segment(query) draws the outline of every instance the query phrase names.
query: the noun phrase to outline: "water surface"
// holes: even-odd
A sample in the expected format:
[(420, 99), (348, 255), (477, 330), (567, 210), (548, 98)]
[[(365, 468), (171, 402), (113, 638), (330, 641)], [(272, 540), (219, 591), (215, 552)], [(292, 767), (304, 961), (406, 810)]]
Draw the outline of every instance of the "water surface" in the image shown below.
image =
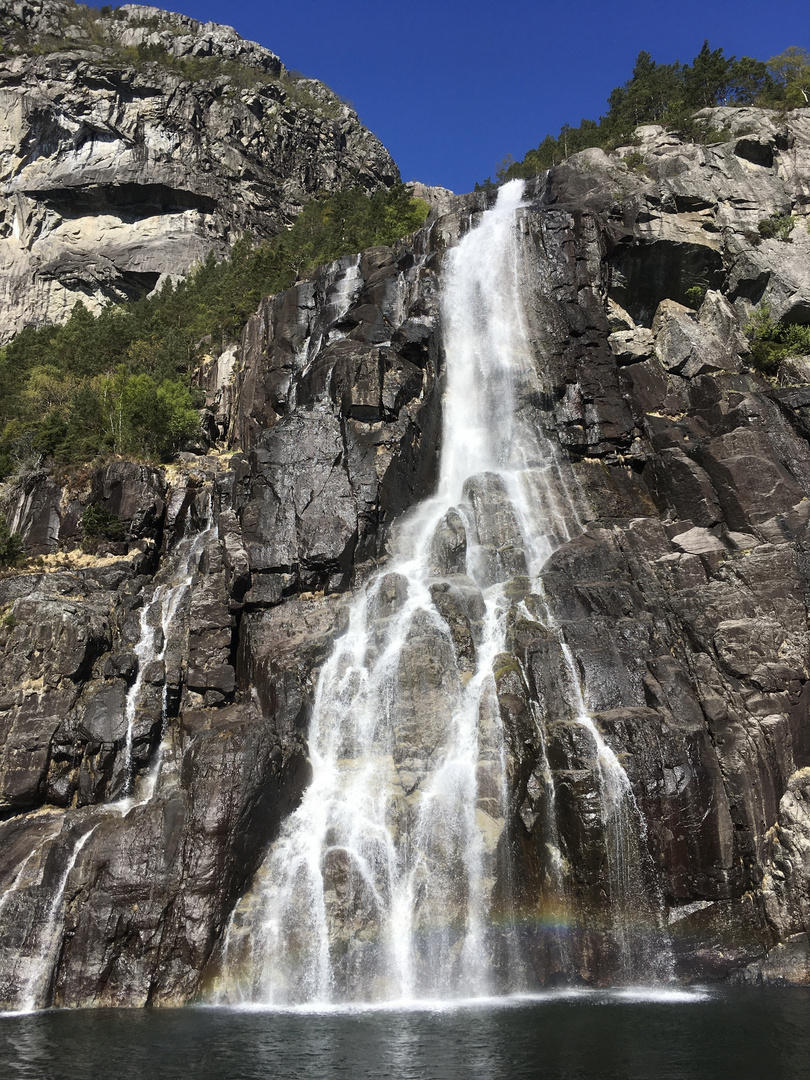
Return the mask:
[(0, 1017), (0, 1076), (7, 1080), (353, 1080), (713, 1080), (802, 1080), (810, 1075), (810, 990), (787, 989), (681, 992), (554, 993), (535, 998), (455, 1006), (317, 1011), (209, 1009), (55, 1012)]

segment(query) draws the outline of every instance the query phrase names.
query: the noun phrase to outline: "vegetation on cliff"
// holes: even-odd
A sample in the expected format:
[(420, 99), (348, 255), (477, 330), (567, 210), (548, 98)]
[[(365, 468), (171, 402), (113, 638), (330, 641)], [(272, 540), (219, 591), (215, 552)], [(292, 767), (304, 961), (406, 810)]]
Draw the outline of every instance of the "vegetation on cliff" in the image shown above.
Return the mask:
[(630, 79), (609, 94), (607, 112), (597, 120), (583, 119), (578, 127), (564, 124), (557, 138), (549, 134), (519, 162), (507, 155), (496, 170), (498, 182), (535, 175), (556, 165), (572, 154), (588, 148), (599, 147), (607, 150), (632, 140), (635, 128), (642, 124), (655, 123), (677, 130), (695, 141), (709, 141), (718, 135), (710, 123), (694, 115), (702, 109), (723, 105), (792, 108), (806, 106), (810, 101), (810, 52), (794, 46), (767, 61), (744, 57), (725, 57), (722, 48), (713, 49), (707, 40), (691, 64), (658, 64), (646, 50), (639, 53)]
[(774, 375), (781, 361), (792, 356), (810, 356), (810, 326), (798, 324), (781, 323), (773, 320), (769, 304), (763, 304), (754, 310), (745, 330), (751, 346), (751, 358), (755, 367), (766, 375)]
[(247, 235), (237, 242), (228, 258), (219, 262), (212, 255), (176, 285), (168, 280), (156, 295), (124, 305), (108, 305), (96, 316), (78, 302), (65, 325), (26, 329), (0, 351), (0, 372), (4, 393), (0, 406), (0, 479), (21, 466), (44, 461), (64, 467), (111, 453), (161, 459), (182, 445), (198, 429), (197, 405), (190, 381), (203, 352), (217, 351), (236, 338), (262, 297), (285, 289), (320, 264), (375, 245), (390, 245), (420, 226), (427, 215), (427, 203), (412, 197), (403, 185), (369, 195), (360, 190), (348, 190), (307, 204), (292, 227), (269, 242), (255, 246)]
[(25, 551), (23, 539), (19, 534), (10, 532), (5, 515), (0, 514), (0, 569), (20, 566), (25, 560)]
[(95, 54), (99, 59), (121, 67), (140, 69), (152, 64), (192, 81), (207, 80), (226, 80), (234, 90), (270, 83), (277, 85), (281, 95), (307, 107), (330, 113), (339, 109), (342, 100), (325, 85), (285, 69), (274, 53), (250, 42), (243, 42), (234, 56), (194, 54), (189, 44), (200, 27), (195, 20), (155, 8), (114, 7), (105, 5), (98, 8), (76, 3), (51, 3), (35, 27), (10, 11), (0, 12), (0, 51), (10, 55), (35, 56), (74, 50)]

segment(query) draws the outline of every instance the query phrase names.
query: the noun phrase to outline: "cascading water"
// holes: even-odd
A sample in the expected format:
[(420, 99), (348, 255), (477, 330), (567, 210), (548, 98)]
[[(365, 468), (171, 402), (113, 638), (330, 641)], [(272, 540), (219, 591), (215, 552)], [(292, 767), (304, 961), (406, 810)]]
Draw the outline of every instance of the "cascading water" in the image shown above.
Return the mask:
[[(536, 427), (529, 407), (540, 391), (520, 303), (522, 183), (503, 186), (496, 204), (445, 259), (442, 311), (446, 362), (443, 446), (437, 494), (411, 512), (396, 530), (392, 560), (352, 604), (348, 627), (320, 675), (309, 735), (313, 781), (232, 916), (225, 941), (216, 1000), (267, 1004), (464, 997), (522, 988), (522, 966), (507, 943), (506, 975), (493, 961), (509, 932), (495, 925), (509, 909), (501, 871), (509, 841), (507, 758), (493, 671), (505, 648), (510, 582), (532, 578), (558, 544), (580, 531), (575, 482), (563, 476), (555, 447)], [(549, 812), (549, 847), (558, 844), (552, 808)], [(605, 796), (623, 797), (604, 783)], [(563, 875), (558, 848), (555, 874)], [(549, 767), (545, 782), (554, 795)]]
[[(209, 493), (203, 519), (203, 528), (186, 533), (181, 539), (166, 568), (161, 571), (151, 599), (141, 610), (139, 639), (134, 648), (138, 661), (137, 675), (127, 695), (126, 708), (127, 729), (124, 753), (123, 780), (121, 805), (127, 810), (132, 804), (131, 796), (135, 777), (133, 751), (137, 712), (150, 662), (164, 662), (170, 641), (171, 629), (178, 611), (191, 586), (206, 544), (217, 527)], [(163, 739), (166, 722), (167, 688), (164, 682), (161, 715), (160, 746), (145, 783), (145, 792), (141, 793), (141, 802), (148, 801), (154, 791), (163, 758)]]
[(20, 1007), (22, 1011), (30, 1011), (40, 1005), (47, 992), (52, 975), (61, 937), (55, 931), (69, 877), (82, 850), (97, 826), (92, 826), (82, 833), (74, 845), (52, 895), (39, 936), (40, 945), (38, 950), (29, 960), (29, 967), (22, 984), (20, 995)]
[[(587, 708), (577, 668), (570, 648), (560, 634), (560, 647), (569, 676), (576, 723), (585, 729), (594, 746), (602, 831), (604, 843), (608, 900), (606, 915), (615, 953), (614, 976), (628, 982), (642, 974), (646, 979), (672, 980), (674, 967), (671, 949), (662, 921), (663, 902), (655, 889), (651, 898), (645, 864), (650, 859), (645, 849), (646, 824), (637, 804), (628, 777), (617, 756), (604, 740)], [(643, 916), (646, 932), (641, 938), (636, 934), (635, 920)]]

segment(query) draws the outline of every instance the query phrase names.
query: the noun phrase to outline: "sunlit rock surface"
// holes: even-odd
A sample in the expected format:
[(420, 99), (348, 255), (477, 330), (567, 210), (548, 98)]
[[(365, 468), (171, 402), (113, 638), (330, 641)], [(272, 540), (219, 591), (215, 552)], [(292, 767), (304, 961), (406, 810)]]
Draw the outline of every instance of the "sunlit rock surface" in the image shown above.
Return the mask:
[(356, 114), (321, 83), (288, 73), (276, 55), (223, 27), (133, 4), (106, 12), (45, 0), (28, 3), (5, 0), (0, 5), (0, 31), (6, 51), (0, 62), (0, 335), (4, 341), (27, 325), (64, 321), (78, 299), (95, 311), (108, 301), (136, 298), (149, 293), (165, 275), (177, 277), (211, 253), (221, 257), (245, 231), (262, 240), (281, 231), (313, 195), (354, 185), (373, 190), (399, 179), (398, 169), (377, 139), (360, 124)]

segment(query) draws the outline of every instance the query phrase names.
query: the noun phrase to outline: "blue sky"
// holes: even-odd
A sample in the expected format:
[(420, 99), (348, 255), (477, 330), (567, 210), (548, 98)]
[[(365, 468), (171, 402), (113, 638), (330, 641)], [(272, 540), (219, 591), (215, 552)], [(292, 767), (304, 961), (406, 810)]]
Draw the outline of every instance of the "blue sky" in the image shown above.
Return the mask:
[(609, 91), (630, 77), (635, 56), (644, 48), (659, 62), (691, 61), (706, 38), (727, 54), (767, 59), (794, 44), (810, 49), (810, 4), (805, 0), (734, 0), (658, 0), (583, 0), (571, 5), (538, 0), (400, 0), (243, 0), (237, 5), (215, 0), (165, 0), (161, 5), (199, 19), (225, 23), (277, 53), (286, 66), (322, 80), (353, 104), (363, 122), (382, 140), (398, 164), (404, 180), (417, 179), (461, 192), (490, 175), (507, 152), (518, 158), (550, 132), (556, 135), (564, 121), (577, 125), (583, 116), (596, 119), (605, 108)]

